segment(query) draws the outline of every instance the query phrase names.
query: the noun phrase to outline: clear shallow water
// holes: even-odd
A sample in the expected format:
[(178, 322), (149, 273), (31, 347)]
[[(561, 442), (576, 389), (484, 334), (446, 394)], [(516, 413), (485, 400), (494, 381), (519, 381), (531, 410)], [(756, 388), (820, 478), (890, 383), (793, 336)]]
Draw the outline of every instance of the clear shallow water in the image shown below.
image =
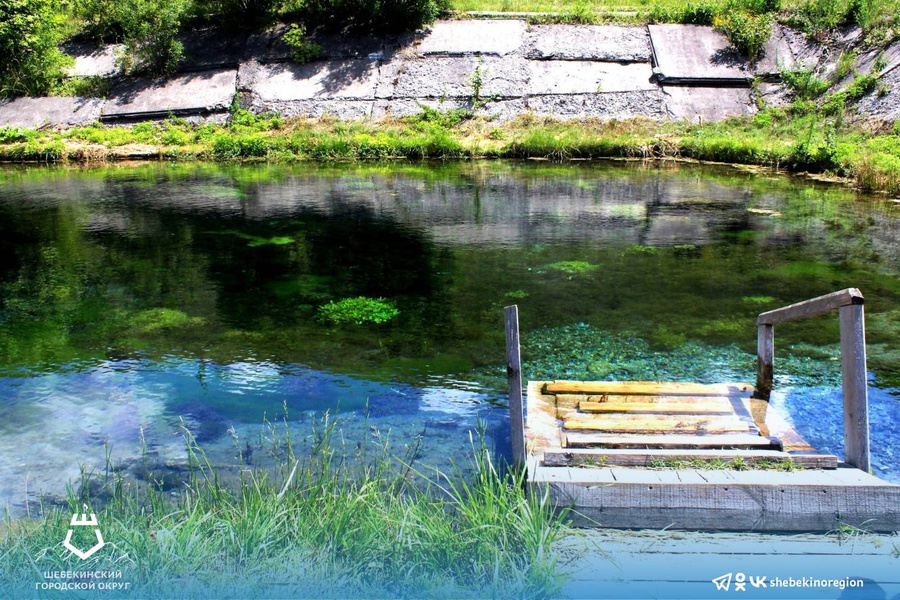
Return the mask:
[[(323, 412), (338, 413), (348, 454), (389, 442), (392, 452), (447, 469), (466, 452), (478, 420), (485, 422), (487, 441), (497, 452), (508, 452), (503, 373), (502, 306), (520, 304), (526, 369), (531, 377), (634, 379), (750, 380), (754, 377), (755, 314), (764, 310), (854, 285), (867, 295), (874, 461), (877, 473), (897, 481), (900, 378), (900, 205), (884, 199), (859, 197), (842, 188), (710, 168), (477, 163), (472, 164), (366, 167), (156, 165), (80, 170), (14, 168), (0, 171), (0, 362), (0, 500), (16, 512), (28, 501), (63, 495), (66, 482), (107, 462), (136, 475), (148, 455), (160, 473), (186, 461), (183, 433), (187, 427), (216, 466), (267, 466), (278, 459), (276, 447), (287, 430), (300, 446), (312, 443)], [(777, 329), (776, 401), (811, 441), (829, 451), (841, 452), (837, 320), (827, 318)], [(401, 313), (383, 325), (331, 326), (317, 316), (326, 301), (362, 295), (393, 299)]]

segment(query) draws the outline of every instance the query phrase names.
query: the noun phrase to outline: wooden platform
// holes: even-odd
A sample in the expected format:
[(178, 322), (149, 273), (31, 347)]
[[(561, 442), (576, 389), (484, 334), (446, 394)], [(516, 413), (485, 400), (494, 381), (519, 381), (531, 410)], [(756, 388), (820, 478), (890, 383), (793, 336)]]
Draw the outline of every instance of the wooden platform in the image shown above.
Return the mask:
[(891, 485), (863, 471), (840, 464), (836, 456), (815, 451), (764, 399), (756, 398), (754, 386), (743, 383), (707, 385), (689, 383), (540, 381), (528, 383), (525, 433), (529, 487), (536, 493), (548, 492), (558, 506), (571, 508), (573, 521), (584, 526), (775, 531), (828, 531), (847, 524), (875, 531), (900, 530), (900, 486)]

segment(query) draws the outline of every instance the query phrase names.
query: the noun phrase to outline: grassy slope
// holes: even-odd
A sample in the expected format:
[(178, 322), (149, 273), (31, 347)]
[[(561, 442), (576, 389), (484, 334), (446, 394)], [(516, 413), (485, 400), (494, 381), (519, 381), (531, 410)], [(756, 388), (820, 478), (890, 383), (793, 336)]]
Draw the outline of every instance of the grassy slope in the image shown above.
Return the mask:
[(94, 126), (55, 132), (0, 129), (0, 160), (83, 161), (143, 157), (194, 159), (361, 160), (448, 158), (543, 158), (559, 160), (609, 158), (687, 158), (775, 167), (790, 171), (826, 172), (848, 178), (861, 189), (900, 195), (900, 130), (883, 126), (847, 125), (812, 112), (769, 109), (751, 118), (736, 118), (704, 125), (643, 119), (607, 122), (592, 120), (567, 122), (525, 115), (506, 123), (462, 115), (431, 112), (419, 117), (376, 123), (255, 117), (241, 110), (231, 125), (193, 125), (177, 119), (160, 124), (143, 123), (130, 128)]

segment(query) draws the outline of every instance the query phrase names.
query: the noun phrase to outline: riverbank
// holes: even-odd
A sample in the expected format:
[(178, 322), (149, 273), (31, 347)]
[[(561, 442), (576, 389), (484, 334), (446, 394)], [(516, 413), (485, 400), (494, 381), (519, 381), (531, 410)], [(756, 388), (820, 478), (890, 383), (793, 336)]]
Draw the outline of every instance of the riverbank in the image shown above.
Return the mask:
[(61, 162), (80, 163), (141, 159), (180, 160), (357, 161), (399, 159), (527, 158), (557, 160), (616, 158), (664, 159), (690, 159), (760, 166), (793, 173), (826, 173), (842, 178), (862, 191), (900, 195), (900, 128), (881, 124), (851, 123), (794, 108), (768, 108), (752, 117), (735, 117), (721, 122), (700, 124), (636, 118), (622, 121), (584, 120), (564, 121), (525, 114), (505, 123), (474, 116), (466, 110), (443, 112), (428, 110), (417, 116), (376, 122), (291, 118), (254, 114), (237, 109), (228, 124), (198, 124), (179, 119), (125, 126), (94, 125), (57, 131), (41, 131), (11, 128), (0, 129), (0, 160), (12, 162)]

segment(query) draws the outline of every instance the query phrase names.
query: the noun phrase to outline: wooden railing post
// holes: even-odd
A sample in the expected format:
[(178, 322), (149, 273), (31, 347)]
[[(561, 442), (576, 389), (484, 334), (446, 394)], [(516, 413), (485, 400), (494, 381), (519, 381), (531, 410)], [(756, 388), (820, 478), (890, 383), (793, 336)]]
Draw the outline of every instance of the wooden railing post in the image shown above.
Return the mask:
[(844, 424), (845, 457), (846, 462), (866, 472), (870, 471), (869, 426), (867, 388), (867, 375), (865, 339), (864, 304), (852, 304), (839, 308)]
[(774, 349), (774, 326), (780, 323), (819, 316), (837, 310), (839, 314), (842, 372), (842, 385), (845, 449), (844, 461), (866, 472), (870, 472), (869, 430), (864, 310), (864, 297), (857, 288), (848, 288), (836, 292), (763, 313), (757, 317), (758, 333), (758, 358), (757, 391), (761, 397), (768, 398), (772, 388)]
[(758, 396), (768, 400), (773, 386), (774, 356), (774, 325), (770, 324), (760, 324), (758, 327), (758, 366), (756, 388)]
[(506, 341), (508, 390), (512, 453), (513, 464), (518, 467), (524, 467), (526, 459), (524, 420), (519, 332), (518, 315), (518, 309), (516, 305), (504, 307)]

